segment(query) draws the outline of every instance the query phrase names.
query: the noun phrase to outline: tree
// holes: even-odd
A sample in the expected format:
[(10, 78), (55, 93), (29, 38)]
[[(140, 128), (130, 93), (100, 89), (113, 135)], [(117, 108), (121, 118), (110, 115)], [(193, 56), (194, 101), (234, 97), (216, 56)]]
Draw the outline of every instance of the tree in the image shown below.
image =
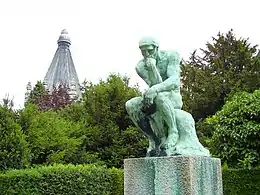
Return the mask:
[(41, 81), (37, 81), (37, 82), (31, 91), (28, 98), (27, 103), (26, 101), (25, 106), (29, 103), (37, 104), (38, 103), (38, 99), (39, 99), (43, 96), (48, 93), (43, 84)]
[(52, 91), (50, 93), (46, 93), (42, 96), (41, 96), (36, 100), (36, 104), (38, 105), (40, 110), (47, 110), (51, 109), (56, 110), (63, 108), (66, 106), (71, 104), (74, 100), (70, 95), (69, 90), (71, 90), (67, 87), (62, 85), (57, 86), (59, 87), (54, 87)]
[(90, 82), (85, 82), (83, 89), (84, 93), (83, 94), (82, 102), (77, 102), (60, 110), (59, 112), (61, 116), (78, 123), (82, 125), (78, 132), (74, 131), (73, 136), (75, 137), (79, 137), (83, 140), (79, 154), (79, 158), (82, 163), (84, 158), (81, 152), (83, 151), (89, 155), (95, 155), (110, 167), (122, 167), (124, 158), (131, 157), (138, 157), (145, 156), (148, 143), (147, 140), (141, 132), (137, 129), (129, 118), (125, 109), (125, 105), (126, 101), (133, 97), (137, 96), (141, 94), (137, 86), (132, 87), (130, 86), (128, 77), (123, 77), (119, 75), (111, 74), (105, 81), (101, 80), (97, 85)]
[(24, 136), (21, 130), (21, 126), (16, 122), (17, 117), (16, 115), (11, 108), (8, 108), (9, 104), (3, 104), (5, 105), (0, 105), (0, 171), (7, 170), (5, 169), (12, 168), (17, 168), (15, 169), (27, 167), (26, 166), (28, 165), (29, 155), (28, 146)]
[[(112, 167), (123, 168), (123, 159), (133, 157), (144, 157), (146, 153), (146, 149), (148, 145), (148, 141), (141, 132), (139, 132), (137, 128), (129, 126), (125, 131), (120, 132), (119, 127), (115, 123), (111, 122), (107, 122), (106, 124), (95, 125), (95, 133), (88, 136), (86, 136), (87, 140), (91, 140), (95, 144), (90, 145), (91, 142), (87, 142), (86, 147), (87, 151), (92, 151), (98, 153), (101, 160), (105, 162), (108, 167)], [(99, 136), (92, 136), (97, 135)]]
[(61, 84), (58, 87), (54, 86), (52, 91), (50, 93), (49, 91), (45, 89), (44, 85), (39, 80), (33, 89), (30, 93), (28, 100), (26, 104), (32, 103), (37, 105), (38, 106), (40, 110), (48, 110), (50, 109), (57, 110), (71, 104), (74, 100), (74, 98), (69, 94), (70, 90), (68, 87)]
[(95, 85), (91, 83), (87, 86), (85, 91), (83, 94), (83, 103), (88, 115), (88, 122), (93, 125), (101, 124), (107, 121), (113, 121), (119, 128), (119, 130), (125, 130), (128, 126), (133, 124), (129, 118), (126, 111), (125, 106), (126, 101), (141, 94), (137, 86), (131, 87), (129, 84), (129, 77), (123, 77), (119, 75), (110, 74), (106, 81), (101, 81)]
[(256, 90), (254, 93), (240, 92), (236, 94), (223, 106), (222, 110), (218, 112), (213, 116), (207, 119), (207, 123), (214, 127), (214, 131), (213, 136), (210, 142), (210, 148), (212, 153), (219, 157), (231, 167), (236, 167), (249, 168), (258, 166), (260, 161), (260, 90)]
[(237, 39), (232, 30), (225, 34), (218, 33), (217, 38), (213, 38), (212, 43), (206, 43), (206, 49), (201, 49), (201, 55), (196, 51), (191, 55), (190, 60), (182, 64), (182, 84), (183, 82), (182, 90), (184, 102), (184, 109), (192, 113), (196, 121), (202, 118), (203, 119), (216, 113), (216, 111), (220, 110), (228, 96), (232, 96), (236, 92), (242, 90), (250, 92), (260, 88), (260, 63), (259, 56), (256, 55), (256, 46), (252, 46), (249, 42), (249, 40), (241, 38)]
[(33, 103), (28, 103), (23, 110), (19, 111), (19, 123), (21, 124), (23, 131), (27, 138), (32, 155), (32, 164), (43, 164), (47, 163), (51, 164), (56, 162), (77, 164), (82, 163), (92, 163), (105, 164), (110, 167), (123, 167), (123, 158), (134, 157), (140, 157), (145, 156), (148, 142), (142, 133), (137, 129), (129, 118), (125, 109), (125, 105), (126, 101), (141, 94), (137, 86), (130, 86), (128, 77), (123, 77), (119, 75), (111, 74), (107, 79), (96, 84), (87, 82), (82, 86), (83, 90), (82, 100), (67, 105), (56, 109), (38, 109), (41, 104)]
[[(71, 135), (74, 131), (78, 131), (80, 127), (79, 125), (72, 122), (61, 117), (54, 111), (48, 110), (50, 111), (38, 112), (30, 108), (25, 108), (24, 111), (23, 119), (27, 119), (28, 123), (26, 125), (28, 129), (27, 130), (26, 135), (30, 150), (31, 150), (31, 164), (44, 164), (63, 163), (67, 163), (73, 154), (81, 143), (81, 140)], [(30, 113), (37, 113), (36, 115), (28, 114)]]
[(8, 108), (12, 109), (14, 105), (13, 99), (14, 98), (10, 99), (9, 94), (6, 94), (5, 98), (2, 99), (3, 105), (4, 106), (7, 108)]

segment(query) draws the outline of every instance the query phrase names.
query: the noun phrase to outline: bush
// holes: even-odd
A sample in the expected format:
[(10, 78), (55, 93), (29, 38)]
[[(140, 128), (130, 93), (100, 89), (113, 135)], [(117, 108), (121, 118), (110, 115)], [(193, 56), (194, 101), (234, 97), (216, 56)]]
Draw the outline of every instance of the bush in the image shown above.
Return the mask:
[(224, 169), (223, 172), (223, 181), (224, 195), (235, 195), (239, 194), (244, 195), (255, 195), (260, 193), (260, 169), (253, 169), (249, 170), (243, 169)]
[[(10, 195), (15, 194), (24, 195), (31, 194), (29, 195), (54, 194), (96, 194), (101, 195), (105, 194), (114, 195), (119, 195), (123, 194), (123, 170), (114, 168), (110, 169), (103, 166), (90, 165), (66, 165), (56, 164), (52, 166), (44, 166), (36, 168), (21, 170), (10, 170), (5, 173), (0, 174), (0, 184), (1, 194), (6, 194)], [(260, 168), (248, 170), (244, 169), (228, 169), (224, 168), (222, 172), (224, 195), (235, 195), (239, 194), (248, 195), (260, 193)]]
[(260, 94), (260, 90), (257, 90), (253, 93), (241, 92), (236, 94), (223, 106), (222, 110), (218, 112), (212, 117), (207, 119), (207, 122), (214, 127), (214, 132), (209, 144), (211, 153), (222, 159), (222, 162), (226, 162), (230, 168), (235, 168), (249, 168), (248, 169), (259, 166), (260, 158)]
[(213, 127), (204, 120), (206, 119), (201, 119), (195, 124), (196, 126), (196, 132), (199, 139), (199, 140), (204, 147), (209, 147), (209, 143), (213, 133)]
[(22, 170), (10, 170), (4, 174), (0, 174), (0, 188), (2, 194), (8, 194), (31, 195), (35, 194), (39, 195), (44, 194), (44, 195), (51, 194), (59, 195), (60, 194), (76, 194), (74, 195), (83, 194), (91, 194), (104, 195), (102, 194), (114, 195), (123, 194), (123, 171), (115, 168), (111, 169), (107, 169), (106, 167), (91, 165), (65, 165), (57, 164), (55, 165)]

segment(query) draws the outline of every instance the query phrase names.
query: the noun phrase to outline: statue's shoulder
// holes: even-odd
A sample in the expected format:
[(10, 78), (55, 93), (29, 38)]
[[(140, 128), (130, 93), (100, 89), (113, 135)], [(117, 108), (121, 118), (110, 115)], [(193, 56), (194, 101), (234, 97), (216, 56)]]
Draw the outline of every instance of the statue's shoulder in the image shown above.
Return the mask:
[(165, 51), (160, 51), (162, 52), (162, 56), (167, 56), (169, 58), (175, 58), (179, 59), (180, 57), (180, 55), (177, 51), (173, 50), (169, 50)]
[(163, 57), (161, 58), (168, 59), (166, 60), (170, 63), (176, 64), (174, 65), (179, 65), (181, 60), (180, 55), (177, 51), (173, 50), (168, 50), (166, 51), (162, 51), (161, 56)]

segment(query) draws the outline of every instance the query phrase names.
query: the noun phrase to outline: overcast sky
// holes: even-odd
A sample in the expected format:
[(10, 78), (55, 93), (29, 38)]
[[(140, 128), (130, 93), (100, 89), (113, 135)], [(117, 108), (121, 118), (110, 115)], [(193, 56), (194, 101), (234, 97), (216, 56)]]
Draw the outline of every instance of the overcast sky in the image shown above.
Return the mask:
[(132, 77), (132, 83), (139, 82), (142, 88), (146, 88), (143, 81), (137, 76), (134, 69), (141, 56), (138, 47), (138, 41), (142, 36), (149, 35), (156, 37), (160, 42), (160, 49), (169, 49), (178, 51), (183, 58), (187, 60), (192, 50), (205, 47), (205, 43), (211, 40), (211, 36), (216, 36), (219, 31), (224, 33), (233, 28), (237, 37), (249, 38), (252, 44), (260, 44), (260, 0), (249, 0), (245, 1), (239, 0), (181, 0), (177, 1), (171, 0), (98, 0), (89, 1), (85, 0), (41, 0), (0, 0), (0, 36), (1, 40), (0, 55), (0, 96), (1, 100), (7, 93), (14, 97), (15, 107), (19, 108), (23, 106), (25, 92), (28, 80), (35, 84), (37, 80), (43, 80), (57, 48), (57, 40), (62, 29), (67, 29), (72, 42), (71, 49), (72, 55), (79, 79), (82, 83), (85, 79), (95, 82), (102, 78), (106, 78), (110, 72), (126, 74)]

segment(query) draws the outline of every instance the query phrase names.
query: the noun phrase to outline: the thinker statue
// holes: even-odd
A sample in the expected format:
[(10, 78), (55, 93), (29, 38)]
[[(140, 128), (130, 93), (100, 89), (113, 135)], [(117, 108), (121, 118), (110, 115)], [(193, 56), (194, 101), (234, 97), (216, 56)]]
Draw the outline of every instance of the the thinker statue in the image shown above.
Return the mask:
[(182, 98), (180, 92), (180, 57), (178, 53), (174, 51), (158, 51), (159, 43), (154, 38), (146, 37), (139, 41), (139, 47), (144, 58), (140, 60), (136, 67), (136, 70), (139, 76), (148, 84), (149, 88), (143, 95), (142, 97), (136, 97), (131, 99), (126, 102), (126, 109), (131, 119), (138, 128), (146, 135), (149, 140), (149, 147), (147, 151), (147, 156), (159, 156), (182, 155), (197, 155), (210, 156), (209, 151), (202, 146), (197, 138), (194, 119), (190, 114), (182, 110)]

